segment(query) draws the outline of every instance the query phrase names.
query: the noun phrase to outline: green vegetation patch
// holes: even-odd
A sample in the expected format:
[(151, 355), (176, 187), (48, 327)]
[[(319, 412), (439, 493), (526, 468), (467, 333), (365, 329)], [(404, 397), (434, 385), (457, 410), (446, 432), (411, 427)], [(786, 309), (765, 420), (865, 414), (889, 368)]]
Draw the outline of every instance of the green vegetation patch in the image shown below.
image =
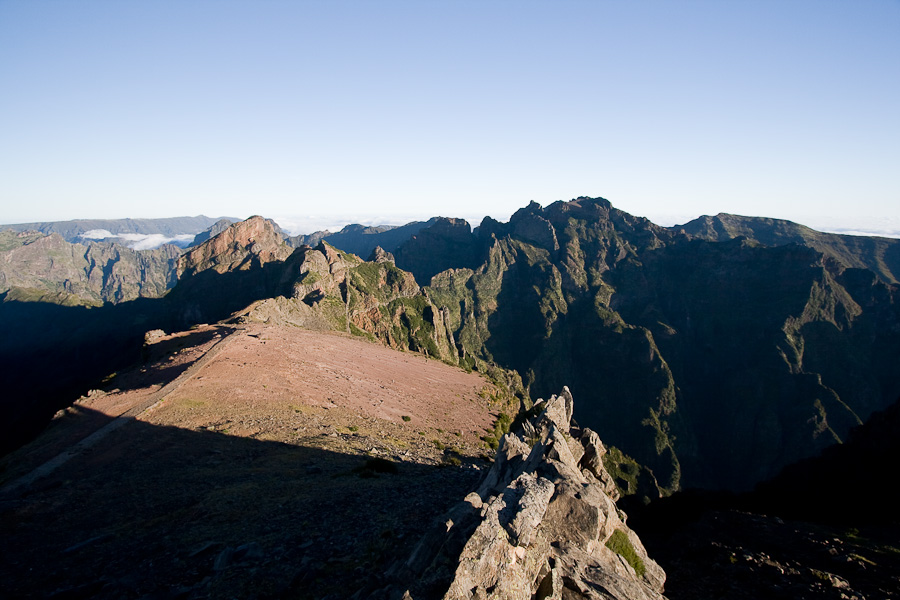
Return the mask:
[(506, 434), (508, 434), (513, 421), (512, 417), (508, 414), (504, 412), (500, 412), (490, 432), (484, 436), (482, 436), (482, 440), (486, 442), (490, 448), (495, 450), (498, 448), (500, 439)]
[(349, 325), (350, 331), (352, 335), (365, 338), (373, 342), (377, 341), (376, 337), (370, 333), (360, 328), (351, 322)]
[(603, 458), (603, 465), (612, 477), (621, 495), (624, 496), (635, 494), (638, 489), (638, 478), (640, 474), (641, 466), (638, 462), (625, 454), (615, 447), (610, 446)]
[(646, 566), (641, 558), (636, 552), (627, 535), (623, 530), (615, 530), (605, 544), (611, 550), (625, 559), (628, 564), (632, 566), (638, 576), (643, 577), (646, 573)]

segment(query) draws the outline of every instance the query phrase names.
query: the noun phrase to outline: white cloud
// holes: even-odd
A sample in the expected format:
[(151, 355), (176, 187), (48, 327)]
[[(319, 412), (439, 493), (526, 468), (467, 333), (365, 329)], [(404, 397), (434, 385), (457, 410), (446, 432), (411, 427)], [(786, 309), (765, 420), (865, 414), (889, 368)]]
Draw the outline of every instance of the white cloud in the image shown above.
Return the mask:
[(193, 241), (195, 234), (183, 234), (172, 237), (165, 236), (161, 234), (146, 234), (126, 233), (115, 236), (127, 241), (126, 245), (135, 250), (144, 250), (153, 249), (167, 243), (171, 243), (183, 248), (186, 247)]
[(900, 238), (900, 218), (888, 217), (827, 217), (812, 216), (808, 217), (800, 217), (794, 220), (814, 229), (825, 232), (852, 235)]
[(98, 240), (113, 237), (118, 237), (118, 236), (105, 229), (94, 229), (83, 233), (78, 236), (84, 239)]
[(135, 250), (145, 250), (154, 249), (164, 244), (169, 243), (185, 248), (193, 241), (195, 234), (182, 234), (172, 237), (159, 234), (149, 234), (127, 233), (116, 234), (104, 229), (94, 229), (79, 235), (82, 239), (95, 241), (102, 240), (121, 244)]

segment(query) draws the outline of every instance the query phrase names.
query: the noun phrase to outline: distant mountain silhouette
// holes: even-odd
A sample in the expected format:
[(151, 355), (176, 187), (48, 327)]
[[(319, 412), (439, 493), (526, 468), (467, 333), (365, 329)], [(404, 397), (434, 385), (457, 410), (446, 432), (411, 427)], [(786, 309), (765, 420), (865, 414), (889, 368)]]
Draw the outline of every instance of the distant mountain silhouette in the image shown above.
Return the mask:
[(682, 231), (695, 238), (711, 241), (724, 241), (740, 237), (768, 246), (778, 246), (794, 243), (810, 247), (848, 267), (870, 269), (887, 283), (898, 283), (900, 279), (900, 239), (824, 233), (790, 221), (759, 217), (748, 217), (721, 213), (715, 216), (704, 216), (672, 229)]
[[(133, 233), (146, 235), (159, 234), (169, 237), (188, 234), (196, 234), (214, 225), (221, 218), (212, 218), (201, 215), (194, 217), (181, 217), (150, 219), (88, 219), (10, 224), (0, 224), (0, 230), (27, 231), (36, 231), (46, 234), (56, 233), (69, 242), (78, 242), (83, 240), (82, 235), (93, 230), (106, 230), (113, 234)], [(227, 218), (233, 223), (239, 219)]]
[(325, 241), (335, 247), (347, 252), (363, 257), (368, 257), (377, 245), (388, 252), (393, 252), (400, 245), (407, 241), (419, 231), (435, 222), (438, 218), (434, 218), (426, 222), (412, 222), (402, 226), (370, 226), (355, 224), (345, 226), (340, 232), (334, 233), (327, 231), (321, 231), (306, 235), (300, 235), (289, 238), (288, 243), (295, 248), (303, 245), (316, 246), (321, 241)]

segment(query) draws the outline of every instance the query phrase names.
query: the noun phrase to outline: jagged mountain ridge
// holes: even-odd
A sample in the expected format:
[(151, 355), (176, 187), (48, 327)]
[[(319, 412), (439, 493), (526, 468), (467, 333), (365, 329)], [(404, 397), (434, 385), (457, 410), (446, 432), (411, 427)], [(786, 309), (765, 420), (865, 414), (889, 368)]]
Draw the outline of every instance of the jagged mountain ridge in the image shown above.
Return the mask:
[(485, 261), (475, 269), (456, 269), (436, 275), (427, 291), (437, 304), (448, 307), (453, 333), (466, 352), (516, 370), (541, 395), (567, 382), (582, 399), (577, 419), (598, 430), (604, 438), (652, 468), (661, 486), (672, 490), (680, 484), (743, 489), (774, 474), (785, 465), (839, 440), (853, 426), (897, 395), (898, 318), (896, 287), (885, 284), (869, 271), (849, 267), (810, 248), (793, 245), (767, 247), (750, 241), (706, 242), (616, 210), (606, 200), (583, 198), (542, 208), (536, 203), (516, 213), (507, 225), (485, 218), (469, 245)]
[[(890, 367), (895, 351), (896, 291), (860, 269), (848, 269), (812, 250), (794, 245), (770, 248), (744, 240), (716, 243), (699, 240), (619, 211), (601, 199), (581, 199), (544, 208), (534, 204), (516, 213), (507, 225), (486, 218), (475, 234), (464, 221), (440, 219), (396, 249), (397, 263), (421, 275), (445, 267), (457, 257), (470, 265), (485, 257), (481, 266), (442, 270), (420, 293), (411, 286), (404, 301), (395, 296), (373, 301), (371, 293), (360, 293), (366, 278), (343, 275), (371, 270), (383, 282), (394, 266), (339, 265), (330, 287), (302, 285), (279, 293), (289, 300), (263, 300), (244, 316), (253, 319), (285, 319), (309, 326), (315, 321), (301, 312), (314, 313), (337, 329), (368, 333), (396, 347), (427, 349), (432, 355), (471, 367), (493, 362), (516, 371), (539, 392), (568, 380), (584, 398), (577, 418), (600, 429), (605, 438), (651, 468), (661, 488), (676, 489), (682, 482), (682, 462), (688, 467), (688, 484), (743, 489), (774, 474), (783, 466), (839, 440), (854, 425), (880, 406), (898, 385)], [(335, 274), (332, 260), (327, 268), (314, 269), (317, 283)], [(305, 260), (332, 252), (323, 246), (303, 255)], [(741, 452), (723, 452), (736, 439)], [(422, 324), (404, 331), (401, 324), (414, 320)], [(410, 331), (426, 333), (411, 344)], [(403, 264), (407, 256), (416, 256), (418, 264)], [(295, 278), (281, 279), (282, 288)], [(741, 318), (730, 318), (737, 307)]]
[[(271, 222), (253, 216), (183, 255), (179, 263), (179, 284), (167, 298), (177, 309), (190, 313), (193, 320), (214, 321), (236, 313), (236, 318), (249, 322), (287, 323), (314, 329), (328, 329), (376, 337), (391, 347), (418, 351), (455, 364), (455, 348), (448, 338), (440, 310), (432, 305), (411, 274), (399, 269), (390, 261), (366, 262), (321, 240), (315, 248), (304, 246), (294, 249), (283, 242)], [(242, 285), (232, 295), (215, 294), (222, 284), (220, 277), (239, 276)]]
[[(181, 280), (163, 302), (165, 319), (182, 325), (221, 319), (238, 310), (248, 320), (271, 320), (370, 335), (398, 348), (421, 350), (451, 363), (482, 369), (494, 363), (517, 372), (540, 395), (567, 383), (582, 397), (577, 418), (649, 467), (660, 488), (672, 490), (681, 485), (744, 488), (834, 441), (884, 403), (897, 387), (896, 290), (867, 271), (846, 267), (812, 250), (794, 245), (770, 248), (745, 240), (710, 243), (617, 210), (603, 199), (582, 198), (542, 208), (535, 203), (517, 212), (506, 224), (486, 218), (475, 233), (463, 220), (438, 219), (395, 249), (396, 262), (366, 263), (326, 244), (289, 250), (274, 232), (255, 240), (224, 231), (196, 250), (180, 263)], [(401, 269), (405, 266), (421, 281), (434, 272), (430, 285), (420, 289)]]

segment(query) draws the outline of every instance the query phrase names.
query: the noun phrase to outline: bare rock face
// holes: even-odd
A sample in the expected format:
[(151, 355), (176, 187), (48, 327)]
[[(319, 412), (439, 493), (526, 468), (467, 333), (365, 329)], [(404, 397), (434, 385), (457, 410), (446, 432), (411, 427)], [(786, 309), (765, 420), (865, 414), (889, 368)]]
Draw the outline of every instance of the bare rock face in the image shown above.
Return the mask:
[(529, 206), (519, 210), (510, 218), (510, 225), (513, 230), (513, 234), (527, 241), (533, 242), (545, 248), (555, 251), (559, 250), (559, 245), (554, 226), (548, 219), (541, 215), (542, 209), (538, 203), (532, 201)]
[(397, 263), (393, 254), (389, 252), (384, 250), (381, 246), (376, 246), (372, 251), (368, 259), (369, 262), (374, 262), (378, 263), (389, 262), (393, 264)]
[(538, 403), (532, 411), (538, 414), (525, 423), (520, 434), (504, 436), (494, 464), (477, 491), (451, 510), (443, 524), (422, 541), (412, 556), (391, 572), (399, 581), (415, 583), (392, 587), (393, 594), (413, 598), (442, 598), (446, 600), (560, 598), (635, 600), (661, 599), (666, 574), (647, 554), (636, 534), (625, 525), (625, 515), (617, 509), (610, 486), (612, 480), (602, 464), (603, 445), (595, 433), (571, 425), (573, 398), (566, 387), (560, 395)]
[(210, 270), (220, 273), (238, 270), (248, 270), (273, 261), (284, 261), (294, 250), (284, 243), (273, 222), (260, 216), (255, 216), (230, 226), (201, 245), (182, 255), (178, 265), (178, 275), (180, 279), (184, 275)]

